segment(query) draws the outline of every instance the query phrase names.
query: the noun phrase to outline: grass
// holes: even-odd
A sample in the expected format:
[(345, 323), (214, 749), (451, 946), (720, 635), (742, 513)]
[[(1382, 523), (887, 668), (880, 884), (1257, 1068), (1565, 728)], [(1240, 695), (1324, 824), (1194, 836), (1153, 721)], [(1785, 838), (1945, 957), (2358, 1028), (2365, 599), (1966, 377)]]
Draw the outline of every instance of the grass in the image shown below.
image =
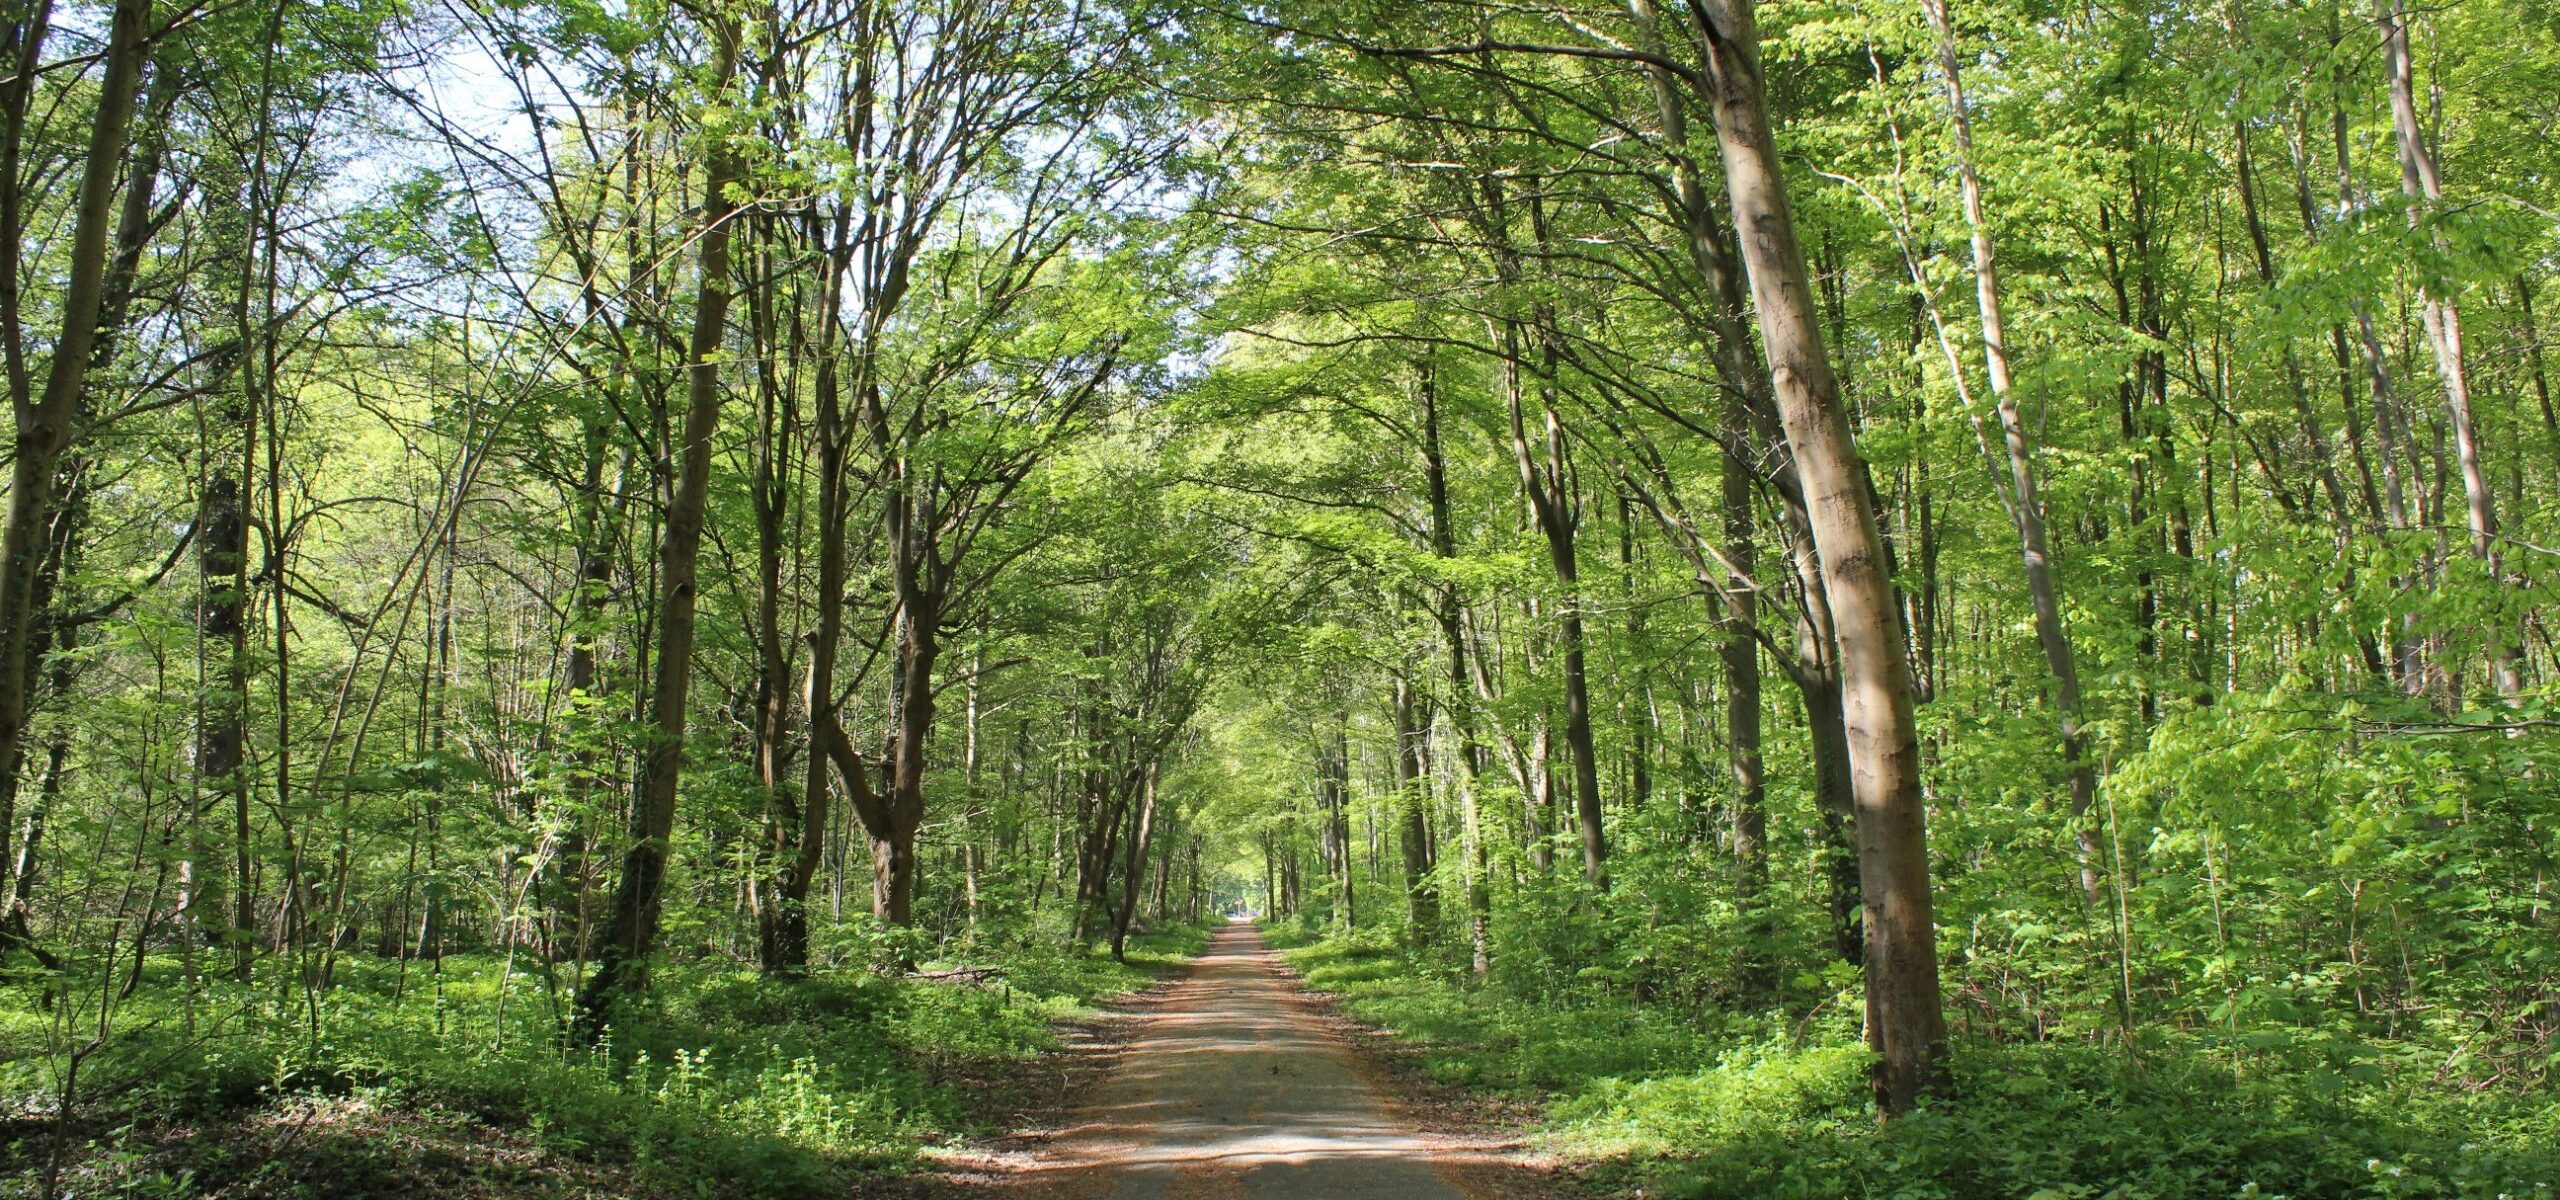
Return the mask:
[(394, 1180), (413, 1194), (526, 1197), (605, 1195), (768, 1198), (838, 1195), (855, 1179), (909, 1169), (923, 1151), (976, 1131), (971, 1097), (1000, 1087), (1011, 1066), (1056, 1050), (1055, 1024), (1149, 983), (1199, 949), (1198, 931), (1170, 929), (1134, 941), (1128, 963), (1036, 944), (972, 956), (971, 966), (1002, 966), (1004, 977), (977, 985), (841, 970), (783, 982), (719, 964), (672, 964), (659, 968), (651, 1007), (630, 1015), (597, 1050), (563, 1048), (553, 1014), (568, 989), (483, 956), (447, 956), (439, 979), (423, 964), (348, 958), (314, 1011), (282, 963), (250, 985), (211, 984), (188, 1006), (173, 963), (155, 962), (102, 1041), (82, 1055), (67, 1117), (60, 1113), (63, 1078), (88, 1030), (18, 986), (0, 998), (0, 1194), (44, 1194), (49, 1173), (64, 1196), (175, 1196), (213, 1193), (324, 1197), (381, 1195)]
[(1595, 992), (1524, 997), (1463, 983), (1431, 963), (1414, 961), (1374, 932), (1321, 941), (1281, 928), (1273, 937), (1316, 989), (1337, 994), (1350, 1016), (1397, 1033), (1423, 1069), (1441, 1080), (1541, 1102), (1540, 1143), (1578, 1165), (1604, 1194), (1708, 1200), (2221, 1200), (2260, 1196), (2315, 1200), (2544, 1200), (2560, 1194), (2560, 1098), (2546, 1090), (2472, 1089), (2439, 1077), (2440, 1058), (2413, 1046), (2373, 1046), (2321, 1037), (2253, 1037), (2243, 1042), (2158, 1032), (2124, 1049), (2076, 1042), (1956, 1046), (1949, 1093), (1912, 1117), (1879, 1126), (1865, 1096), (1866, 1052), (1849, 1017), (1676, 1011)]

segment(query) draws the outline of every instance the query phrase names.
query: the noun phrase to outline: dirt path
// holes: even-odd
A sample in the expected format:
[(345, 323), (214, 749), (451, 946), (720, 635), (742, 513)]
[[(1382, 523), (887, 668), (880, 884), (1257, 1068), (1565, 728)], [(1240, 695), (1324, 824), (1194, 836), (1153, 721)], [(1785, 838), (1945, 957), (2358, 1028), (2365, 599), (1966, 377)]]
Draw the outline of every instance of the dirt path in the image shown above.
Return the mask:
[(1088, 1104), (1043, 1145), (1003, 1156), (1004, 1192), (1058, 1200), (1482, 1200), (1514, 1194), (1527, 1182), (1494, 1145), (1475, 1139), (1424, 1134), (1373, 1084), (1355, 1053), (1329, 1031), (1326, 1020), (1290, 987), (1291, 974), (1251, 926), (1233, 925), (1217, 932), (1189, 975), (1138, 1021), (1118, 1061)]

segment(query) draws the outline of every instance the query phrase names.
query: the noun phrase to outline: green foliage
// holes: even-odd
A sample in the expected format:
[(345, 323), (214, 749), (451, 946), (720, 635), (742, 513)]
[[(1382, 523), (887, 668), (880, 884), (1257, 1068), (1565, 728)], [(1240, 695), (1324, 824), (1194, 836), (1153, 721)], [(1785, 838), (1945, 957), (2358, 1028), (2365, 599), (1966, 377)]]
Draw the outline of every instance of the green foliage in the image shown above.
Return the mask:
[[(364, 1178), (404, 1169), (390, 1146), (320, 1138), (268, 1147), (256, 1134), (276, 1121), (358, 1124), (370, 1114), (406, 1137), (431, 1129), (459, 1148), (517, 1139), (547, 1172), (578, 1178), (599, 1171), (647, 1196), (806, 1197), (837, 1194), (861, 1175), (910, 1167), (921, 1152), (977, 1128), (968, 1095), (1056, 1046), (1054, 1024), (1105, 998), (1141, 987), (1200, 946), (1199, 931), (1172, 928), (1142, 938), (1125, 964), (1047, 944), (970, 965), (994, 970), (974, 982), (904, 978), (855, 969), (781, 981), (712, 965), (662, 967), (654, 1005), (592, 1052), (562, 1049), (554, 1020), (563, 1000), (537, 975), (481, 955), (449, 955), (438, 964), (343, 960), (337, 985), (319, 996), (318, 1037), (288, 979), (262, 978), (254, 987), (214, 982), (189, 1002), (172, 961), (153, 960), (126, 1033), (84, 1057), (69, 1130), (98, 1194), (126, 1194), (157, 1178), (209, 1189), (299, 1177), (321, 1195), (364, 1195)], [(0, 1032), (9, 1062), (0, 1080), (13, 1105), (43, 1111), (60, 1095), (66, 1058), (50, 1049), (57, 1032), (31, 1004), (10, 1010)], [(36, 1178), (56, 1148), (48, 1125), (13, 1128), (0, 1170), (18, 1183)], [(490, 1187), (536, 1189), (532, 1176)]]
[(2133, 1050), (2081, 1044), (1961, 1044), (1948, 1090), (1915, 1115), (1879, 1126), (1867, 1098), (1867, 1056), (1852, 1022), (1815, 1016), (1781, 1027), (1708, 1009), (1684, 1021), (1668, 1005), (1558, 1003), (1548, 995), (1461, 984), (1366, 933), (1323, 941), (1282, 935), (1313, 987), (1338, 994), (1351, 1015), (1386, 1028), (1435, 1079), (1548, 1098), (1539, 1140), (1590, 1168), (1613, 1195), (1790, 1200), (2016, 1197), (2026, 1200), (2196, 1200), (2246, 1197), (2516, 1199), (2550, 1197), (2560, 1176), (2560, 1109), (2545, 1098), (2438, 1087), (2438, 1062), (2411, 1047), (2385, 1048), (2277, 1038), (2246, 1043), (2169, 1033), (2144, 1038)]
[(1712, 1024), (1670, 1005), (1634, 1003), (1622, 998), (1576, 1003), (1561, 998), (1541, 1004), (1486, 1004), (1486, 997), (1501, 993), (1465, 990), (1438, 974), (1421, 974), (1383, 939), (1365, 932), (1359, 938), (1324, 942), (1290, 954), (1290, 962), (1305, 972), (1310, 987), (1343, 995), (1349, 1012), (1414, 1040), (1425, 1071), (1441, 1081), (1534, 1095), (1574, 1088), (1597, 1078), (1639, 1077), (1698, 1059), (1717, 1038)]
[[(968, 1126), (968, 1086), (1050, 1047), (1048, 1023), (1142, 981), (1222, 905), (1273, 918), (1318, 985), (1406, 1036), (1435, 1077), (1550, 1101), (1552, 1144), (1677, 1193), (1806, 1197), (2536, 1197), (2551, 1178), (2560, 972), (2554, 921), (2560, 417), (2551, 398), (2560, 19), (2551, 4), (1966, 4), (1914, 5), (1760, 4), (1759, 53), (1817, 318), (1871, 490), (1807, 496), (1750, 310), (1711, 284), (1729, 240), (1709, 63), (1686, 6), (1310, 1), (1223, 8), (1139, 0), (518, 0), (149, 5), (161, 28), (114, 171), (112, 270), (70, 279), (109, 4), (55, 3), (4, 101), (18, 277), (0, 301), (18, 391), (44, 376), (68, 295), (115, 293), (57, 477), (14, 488), (36, 582), (0, 625), (28, 634), (24, 744), (0, 795), (0, 1077), (13, 1186), (63, 1166), (94, 1192), (289, 1189), (298, 1171), (360, 1195), (473, 1138), (572, 1172), (488, 1188), (824, 1194)], [(1874, 505), (1922, 690), (1917, 747), (1953, 1080), (1923, 1113), (1878, 1129), (1859, 1085), (1862, 968), (1834, 925), (1849, 802), (1812, 726), (1831, 645), (1804, 506)], [(684, 757), (659, 904), (656, 986), (592, 1054), (556, 1037), (617, 885), (656, 697), (682, 675)], [(2052, 620), (2035, 602), (1992, 398), (1981, 291), (2001, 295), (2024, 469), (2038, 477)], [(847, 808), (892, 776), (917, 806), (912, 926), (870, 921), (860, 891), (879, 814)], [(821, 863), (805, 979), (753, 975), (802, 861)], [(2419, 128), (2403, 143), (2380, 32), (2406, 8)], [(1613, 888), (1585, 884), (1571, 812), (1599, 809)], [(672, 511), (677, 461), (711, 454), (704, 512)], [(1124, 910), (1151, 930), (1122, 965), (1087, 952)], [(709, 444), (678, 444), (690, 384), (723, 407)], [(671, 592), (666, 553), (700, 522), (695, 591)], [(820, 615), (843, 619), (822, 703), (813, 662)], [(239, 580), (212, 563), (214, 525), (243, 530)], [(676, 611), (697, 613), (689, 659), (657, 658)], [(2078, 711), (2064, 714), (2049, 639), (2078, 665)], [(730, 277), (698, 277), (716, 217)], [(714, 154), (743, 176), (705, 205)], [(2404, 182), (2429, 156), (2445, 195)]]

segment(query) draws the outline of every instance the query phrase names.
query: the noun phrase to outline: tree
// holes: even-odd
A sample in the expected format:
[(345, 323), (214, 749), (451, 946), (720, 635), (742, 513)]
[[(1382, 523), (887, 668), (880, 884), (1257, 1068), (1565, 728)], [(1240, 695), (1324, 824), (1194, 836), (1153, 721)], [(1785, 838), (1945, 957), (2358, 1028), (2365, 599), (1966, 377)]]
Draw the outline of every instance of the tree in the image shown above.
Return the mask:
[(657, 941), (686, 732), (697, 604), (697, 567), (707, 506), (711, 456), (725, 394), (720, 376), (732, 290), (730, 249), (733, 218), (744, 206), (733, 190), (744, 178), (744, 165), (717, 106), (738, 77), (742, 30), (735, 17), (711, 13), (705, 23), (712, 45), (704, 87), (715, 105), (704, 112), (703, 187), (696, 242), (697, 272), (693, 326), (685, 357), (687, 383), (681, 441), (669, 449), (675, 460), (659, 555), (656, 669), (649, 698), (652, 730), (642, 749), (622, 870), (603, 935), (601, 958), (580, 996), (578, 1034), (589, 1043), (603, 1037), (616, 1006), (638, 996), (646, 986), (648, 959)]
[[(55, 335), (41, 351), (27, 340), (27, 328), (40, 316), (29, 311), (21, 286), (33, 214), (24, 188), (39, 66), (50, 31), (50, 5), (18, 9), (0, 37), (12, 74), (0, 87), (0, 282), (0, 335), (5, 341), (16, 445), (6, 515), (0, 517), (0, 823), (11, 817), (24, 766), (32, 659), (44, 648), (34, 631), (42, 610), (35, 602), (57, 499), (57, 470), (74, 444), (105, 310), (130, 132), (155, 31), (151, 0), (118, 0), (110, 18), (100, 80), (80, 162)], [(40, 390), (29, 359), (48, 351)]]
[(1880, 1055), (1874, 1078), (1879, 1108), (1889, 1116), (1909, 1110), (1939, 1076), (1945, 1041), (1911, 678), (1884, 545), (1863, 458), (1859, 457), (1823, 343), (1766, 105), (1756, 18), (1750, 0), (1701, 0), (1691, 6), (1700, 66), (1691, 76), (1713, 118), (1766, 358), (1806, 503), (1840, 651), (1844, 719), (1854, 771), (1857, 841), (1864, 898), (1870, 1037)]

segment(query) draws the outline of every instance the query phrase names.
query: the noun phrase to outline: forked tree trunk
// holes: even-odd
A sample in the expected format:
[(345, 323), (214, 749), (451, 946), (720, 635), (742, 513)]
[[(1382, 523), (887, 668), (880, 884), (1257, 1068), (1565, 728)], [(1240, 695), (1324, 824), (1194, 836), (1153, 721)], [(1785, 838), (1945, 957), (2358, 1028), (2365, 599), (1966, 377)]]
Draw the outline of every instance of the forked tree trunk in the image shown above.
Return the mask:
[[(2335, 456), (2322, 427), (2303, 368), (2290, 338), (2279, 349), (2286, 385), (2317, 481), (2328, 504), (2332, 531), (2342, 554), (2352, 545), (2357, 525), (2356, 508), (2335, 465)], [(2262, 289), (2273, 292), (2279, 281), (2264, 219), (2247, 120), (2233, 122), (2235, 183), (2245, 227), (2251, 242), (2253, 260)], [(2390, 676), (2378, 641), (2368, 629), (2354, 631), (2362, 662), (2369, 674), (2387, 683)], [(2338, 589), (2343, 598), (2355, 594), (2354, 572), (2345, 572)], [(2226, 27), (2236, 43), (2240, 37), (2235, 9), (2226, 8)], [(2354, 447), (2361, 437), (2351, 431), (2349, 442)], [(2351, 392), (2347, 411), (2351, 421), (2354, 413)]]
[[(1577, 539), (1580, 517), (1564, 435), (1551, 392), (1543, 397), (1540, 434), (1543, 454), (1534, 451), (1525, 420), (1523, 389), (1516, 362), (1506, 359), (1503, 368), (1511, 444), (1523, 491), (1545, 545), (1560, 590), (1558, 630), (1565, 711), (1564, 733), (1573, 787), (1573, 818), (1587, 879), (1597, 890), (1607, 890), (1606, 849), (1595, 743), (1591, 722), (1586, 649), (1587, 635), (1579, 577)], [(1553, 377), (1555, 352), (1551, 344), (1543, 352), (1545, 377)], [(1552, 788), (1544, 793), (1552, 807)]]
[(818, 339), (813, 437), (817, 458), (817, 596), (802, 698), (806, 740), (798, 804), (781, 813), (771, 834), (779, 867), (759, 936), (762, 965), (767, 972), (790, 973), (805, 969), (808, 962), (808, 895), (823, 863), (831, 812), (831, 778), (841, 777), (850, 792), (869, 794), (868, 766), (855, 755), (836, 708), (835, 666), (841, 640), (847, 572), (845, 534), (851, 512), (844, 481), (848, 431), (836, 350), (839, 321), (836, 299), (844, 273), (849, 210), (834, 221), (835, 245), (825, 277), (824, 325)]
[(931, 678), (941, 648), (937, 628), (941, 603), (940, 591), (902, 583), (898, 639), (899, 675), (893, 715), (894, 731), (889, 755), (887, 787), (867, 809), (856, 807), (870, 839), (874, 869), (874, 916), (891, 925), (905, 926), (913, 923), (913, 899), (917, 872), (916, 839), (925, 809), (923, 778), (935, 705)]

